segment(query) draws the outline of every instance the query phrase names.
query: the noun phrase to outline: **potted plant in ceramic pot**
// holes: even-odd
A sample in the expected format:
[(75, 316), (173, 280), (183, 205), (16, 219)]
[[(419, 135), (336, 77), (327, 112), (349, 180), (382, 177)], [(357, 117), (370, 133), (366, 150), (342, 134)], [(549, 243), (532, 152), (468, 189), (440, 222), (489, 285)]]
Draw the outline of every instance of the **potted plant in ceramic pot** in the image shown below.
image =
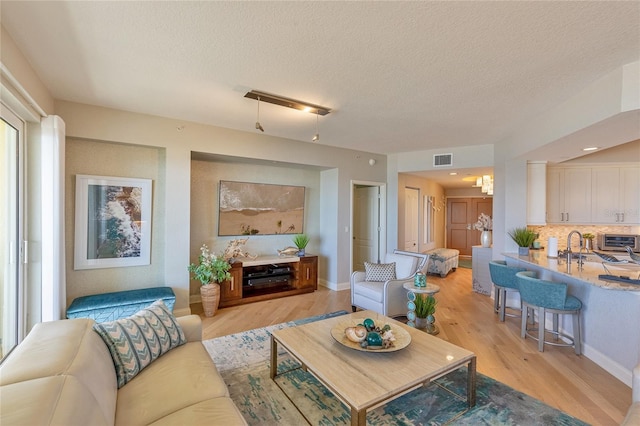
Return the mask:
[(416, 328), (420, 328), (420, 329), (432, 327), (435, 321), (434, 314), (437, 301), (432, 295), (428, 294), (417, 294), (414, 301), (415, 305), (416, 323)]
[(515, 241), (519, 248), (518, 253), (521, 256), (527, 256), (529, 253), (529, 249), (538, 236), (538, 234), (531, 230), (525, 227), (516, 228), (508, 232), (509, 236)]
[(293, 237), (293, 242), (296, 246), (298, 249), (298, 256), (301, 257), (305, 256), (305, 249), (310, 240), (310, 238), (305, 234), (298, 234)]
[(593, 241), (595, 237), (595, 235), (591, 233), (585, 233), (583, 234), (582, 234), (584, 241), (584, 247), (587, 252), (589, 252), (595, 248)]
[(231, 266), (229, 262), (221, 256), (217, 256), (208, 249), (207, 245), (202, 245), (197, 265), (193, 263), (188, 266), (188, 271), (192, 273), (194, 279), (200, 281), (201, 285), (200, 289), (203, 307), (205, 316), (209, 317), (214, 316), (218, 308), (220, 297), (220, 283), (228, 280), (232, 277), (229, 272)]

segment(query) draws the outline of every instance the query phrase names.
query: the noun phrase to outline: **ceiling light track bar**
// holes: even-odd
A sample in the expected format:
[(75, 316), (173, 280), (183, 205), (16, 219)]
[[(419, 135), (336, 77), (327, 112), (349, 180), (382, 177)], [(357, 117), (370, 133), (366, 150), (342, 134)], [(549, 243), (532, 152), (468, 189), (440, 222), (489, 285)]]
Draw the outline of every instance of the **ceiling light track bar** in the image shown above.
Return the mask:
[(281, 106), (299, 110), (308, 112), (324, 116), (332, 112), (329, 108), (281, 96), (255, 90), (251, 90), (244, 95), (248, 98)]

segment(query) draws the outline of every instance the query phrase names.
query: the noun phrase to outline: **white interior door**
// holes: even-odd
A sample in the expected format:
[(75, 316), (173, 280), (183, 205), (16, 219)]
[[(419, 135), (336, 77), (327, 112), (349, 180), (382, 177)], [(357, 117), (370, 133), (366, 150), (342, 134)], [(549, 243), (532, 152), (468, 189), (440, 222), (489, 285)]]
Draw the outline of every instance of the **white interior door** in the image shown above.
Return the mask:
[(414, 188), (405, 188), (405, 237), (404, 250), (408, 251), (417, 252), (419, 249), (418, 245), (419, 231), (419, 190)]
[(380, 259), (380, 199), (379, 195), (380, 189), (378, 186), (354, 186), (353, 219), (353, 270), (364, 271), (364, 262), (378, 262)]

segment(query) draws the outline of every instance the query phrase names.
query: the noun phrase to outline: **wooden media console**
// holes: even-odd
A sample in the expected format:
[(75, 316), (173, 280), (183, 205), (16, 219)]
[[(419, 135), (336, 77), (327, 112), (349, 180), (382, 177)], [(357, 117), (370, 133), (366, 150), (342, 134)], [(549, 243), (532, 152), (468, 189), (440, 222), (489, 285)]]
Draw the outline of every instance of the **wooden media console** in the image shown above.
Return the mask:
[(232, 279), (221, 284), (220, 307), (229, 307), (264, 300), (317, 291), (318, 256), (308, 255), (301, 257), (262, 256), (255, 259), (233, 263), (230, 271)]

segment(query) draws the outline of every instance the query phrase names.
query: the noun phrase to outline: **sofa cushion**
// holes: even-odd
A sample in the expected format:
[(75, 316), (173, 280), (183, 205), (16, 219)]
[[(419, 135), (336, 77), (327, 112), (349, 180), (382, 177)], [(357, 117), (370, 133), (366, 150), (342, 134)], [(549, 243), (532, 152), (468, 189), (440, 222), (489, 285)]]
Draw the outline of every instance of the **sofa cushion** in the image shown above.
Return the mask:
[[(145, 369), (133, 380), (121, 388), (118, 392), (115, 423), (129, 426), (150, 424), (182, 409), (202, 402), (209, 399), (229, 396), (228, 389), (211, 358), (201, 342), (191, 342), (174, 349), (160, 358)], [(198, 422), (192, 424), (204, 424), (208, 422)]]
[(396, 266), (395, 262), (383, 264), (364, 262), (365, 270), (365, 281), (385, 282), (391, 280), (396, 279)]
[(104, 413), (94, 396), (76, 377), (68, 375), (60, 375), (33, 379), (7, 385), (0, 387), (0, 424), (7, 425), (112, 425), (114, 420), (114, 411)]
[(109, 350), (115, 366), (118, 388), (122, 387), (146, 367), (161, 356), (176, 347), (186, 343), (186, 338), (180, 326), (162, 300), (158, 300), (148, 307), (129, 317), (106, 323), (96, 323), (93, 328), (103, 339)]
[(384, 294), (383, 287), (384, 289), (384, 282), (368, 281), (358, 283), (354, 288), (354, 294), (357, 295), (362, 296), (378, 303), (382, 303)]
[[(44, 377), (69, 375), (77, 378), (85, 386), (84, 393), (92, 395), (100, 409), (104, 418), (113, 419), (116, 403), (117, 391), (115, 369), (108, 350), (99, 336), (91, 329), (95, 323), (92, 319), (74, 319), (70, 320), (53, 321), (36, 324), (26, 337), (9, 355), (0, 366), (0, 385), (4, 386), (10, 384)], [(9, 393), (2, 390), (2, 399)]]
[(152, 426), (171, 425), (194, 425), (211, 424), (212, 419), (215, 419), (214, 424), (229, 426), (243, 425), (247, 424), (242, 415), (230, 398), (222, 397), (211, 399), (189, 406), (156, 421), (151, 424)]
[(411, 276), (415, 273), (417, 269), (419, 258), (415, 256), (406, 255), (397, 253), (387, 253), (385, 257), (385, 262), (396, 262), (396, 277), (399, 279), (412, 277)]

